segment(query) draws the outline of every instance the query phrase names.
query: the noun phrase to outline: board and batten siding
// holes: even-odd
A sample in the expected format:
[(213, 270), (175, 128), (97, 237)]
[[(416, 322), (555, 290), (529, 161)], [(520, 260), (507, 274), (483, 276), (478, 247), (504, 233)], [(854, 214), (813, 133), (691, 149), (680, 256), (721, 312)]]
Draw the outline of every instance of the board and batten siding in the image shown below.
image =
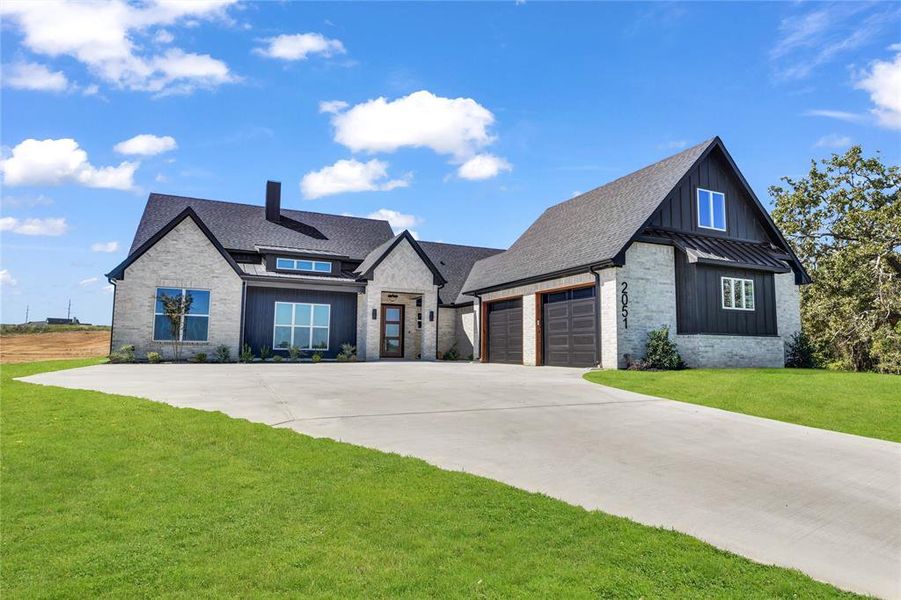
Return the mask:
[[(714, 150), (685, 175), (646, 222), (646, 226), (670, 229), (711, 236), (743, 240), (762, 241), (770, 240), (763, 226), (753, 201), (746, 192), (735, 174), (719, 151)], [(697, 188), (725, 193), (726, 202), (726, 232), (698, 227), (697, 200)]]
[(275, 302), (323, 304), (331, 305), (329, 340), (329, 349), (320, 353), (325, 358), (334, 358), (340, 351), (341, 344), (346, 343), (356, 345), (357, 294), (353, 292), (335, 292), (331, 291), (249, 286), (246, 292), (245, 310), (244, 341), (250, 345), (255, 355), (259, 356), (259, 350), (263, 347), (272, 348), (273, 342)]
[[(699, 264), (687, 262), (684, 253), (676, 251), (676, 302), (677, 330), (680, 335), (691, 334), (716, 334), (746, 336), (777, 336), (777, 322), (774, 277), (772, 273)], [(754, 311), (724, 309), (722, 305), (721, 277), (749, 279), (754, 282), (755, 307)]]

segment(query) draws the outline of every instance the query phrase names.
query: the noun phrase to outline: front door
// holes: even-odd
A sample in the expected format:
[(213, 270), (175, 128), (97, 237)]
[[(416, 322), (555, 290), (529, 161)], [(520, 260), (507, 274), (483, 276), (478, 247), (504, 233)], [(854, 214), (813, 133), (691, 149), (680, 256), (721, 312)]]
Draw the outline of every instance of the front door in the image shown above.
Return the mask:
[(381, 350), (380, 356), (384, 358), (403, 358), (403, 337), (404, 305), (382, 304)]

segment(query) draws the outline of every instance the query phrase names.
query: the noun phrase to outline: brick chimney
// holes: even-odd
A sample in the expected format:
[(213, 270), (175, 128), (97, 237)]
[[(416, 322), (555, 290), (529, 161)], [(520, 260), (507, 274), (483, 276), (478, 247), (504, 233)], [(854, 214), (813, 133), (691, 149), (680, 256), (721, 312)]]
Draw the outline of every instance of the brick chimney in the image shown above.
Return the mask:
[(281, 182), (267, 181), (266, 190), (266, 202), (265, 209), (266, 219), (274, 223), (280, 223), (280, 206)]

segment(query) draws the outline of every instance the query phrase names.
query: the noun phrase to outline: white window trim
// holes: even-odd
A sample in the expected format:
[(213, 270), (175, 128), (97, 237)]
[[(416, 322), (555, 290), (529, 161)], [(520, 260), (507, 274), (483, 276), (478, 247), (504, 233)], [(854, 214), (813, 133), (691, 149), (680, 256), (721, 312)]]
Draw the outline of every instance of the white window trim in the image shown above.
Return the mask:
[[(273, 316), (273, 322), (272, 351), (288, 351), (291, 346), (297, 346), (300, 350), (311, 351), (328, 351), (330, 346), (330, 328), (331, 308), (331, 304), (302, 303), (304, 302), (295, 303), (276, 301)], [(276, 327), (289, 327), (289, 325), (283, 324), (278, 324), (276, 321), (279, 305), (291, 305), (291, 345), (287, 348), (279, 348), (275, 347), (275, 335)], [(295, 325), (295, 306), (302, 305), (310, 306), (310, 325)], [(326, 348), (312, 348), (312, 329), (327, 329)], [(326, 307), (328, 310), (328, 322), (326, 326), (317, 325), (313, 325), (313, 317), (316, 306)], [(307, 346), (300, 346), (296, 344), (294, 339), (295, 327), (301, 327), (308, 328), (310, 332)]]
[[(183, 297), (188, 290), (199, 291), (203, 291), (209, 294), (209, 310), (212, 305), (212, 295), (211, 290), (197, 287), (187, 288), (181, 288), (162, 286), (155, 288), (154, 304), (154, 308), (151, 326), (152, 338), (152, 342), (165, 343), (170, 343), (174, 341), (168, 339), (162, 340), (155, 338), (155, 322), (157, 316), (165, 316), (165, 313), (160, 313), (156, 312), (156, 308), (159, 297), (159, 289), (180, 289)], [(205, 314), (194, 313), (186, 316), (199, 317), (207, 317), (208, 321), (207, 334), (206, 339), (202, 340), (183, 340), (185, 321), (184, 313), (181, 318), (178, 341), (185, 344), (205, 344), (209, 343), (209, 336), (210, 316), (209, 312)]]
[(701, 191), (710, 193), (709, 206), (709, 212), (711, 219), (711, 225), (714, 221), (714, 207), (713, 194), (720, 194), (723, 198), (723, 210), (724, 224), (727, 224), (726, 203), (726, 197), (725, 193), (698, 187), (696, 194), (696, 205), (698, 217), (698, 227), (701, 228), (725, 232), (727, 227), (720, 228), (713, 226), (706, 226), (701, 223), (700, 201), (701, 201), (700, 195)]
[[(295, 259), (284, 257), (276, 257), (276, 269), (298, 271), (318, 273), (332, 273), (333, 263), (329, 261), (321, 261), (310, 259)], [(307, 262), (311, 263), (311, 268), (307, 269), (299, 266), (301, 262)], [(279, 261), (287, 261), (293, 265), (290, 267), (279, 266)], [(328, 267), (327, 270), (318, 270), (316, 265), (324, 265)]]
[[(730, 277), (720, 277), (720, 285), (721, 307), (726, 310), (734, 310), (752, 312), (756, 310), (757, 301), (756, 303), (754, 280), (750, 279)], [(754, 298), (754, 307), (748, 308), (744, 307), (726, 306), (724, 290), (724, 282), (730, 279), (734, 305), (734, 291), (737, 282), (741, 282), (742, 288), (742, 304), (745, 305), (745, 286), (749, 284), (751, 292), (751, 297)]]

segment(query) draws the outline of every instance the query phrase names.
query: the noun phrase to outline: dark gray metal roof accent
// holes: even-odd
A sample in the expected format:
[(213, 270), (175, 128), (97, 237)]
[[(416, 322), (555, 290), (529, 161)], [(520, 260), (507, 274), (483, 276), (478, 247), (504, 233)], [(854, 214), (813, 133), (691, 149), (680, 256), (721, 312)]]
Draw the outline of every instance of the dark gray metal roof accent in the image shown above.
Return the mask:
[(792, 272), (789, 264), (793, 258), (784, 251), (775, 248), (770, 244), (729, 240), (727, 239), (662, 230), (651, 229), (642, 233), (638, 240), (654, 242), (658, 240), (670, 243), (686, 254), (689, 263), (715, 264), (725, 266), (783, 273)]
[(719, 139), (711, 139), (586, 193), (548, 208), (514, 243), (508, 251), (477, 261), (463, 287), (463, 292), (475, 292), (513, 282), (538, 277), (545, 273), (564, 271), (581, 266), (592, 265), (615, 259), (622, 252), (652, 213), (690, 168)]
[(367, 280), (372, 278), (374, 270), (382, 261), (402, 240), (406, 239), (423, 262), (433, 274), (433, 280), (435, 285), (443, 286), (447, 281), (420, 245), (407, 230), (405, 230), (393, 238), (385, 242), (370, 252), (358, 267), (354, 271), (360, 280)]
[(439, 291), (440, 303), (445, 306), (467, 304), (473, 303), (475, 299), (473, 297), (461, 294), (462, 287), (473, 266), (476, 261), (499, 253), (504, 250), (498, 249), (451, 244), (436, 242), (421, 241), (419, 244), (439, 270), (447, 281), (446, 285)]
[(131, 247), (132, 253), (185, 208), (192, 208), (222, 245), (229, 250), (255, 252), (257, 246), (274, 246), (345, 255), (355, 259), (362, 259), (375, 247), (392, 238), (393, 234), (387, 221), (303, 211), (282, 209), (280, 223), (266, 221), (265, 206), (260, 206), (159, 194), (150, 194)]

